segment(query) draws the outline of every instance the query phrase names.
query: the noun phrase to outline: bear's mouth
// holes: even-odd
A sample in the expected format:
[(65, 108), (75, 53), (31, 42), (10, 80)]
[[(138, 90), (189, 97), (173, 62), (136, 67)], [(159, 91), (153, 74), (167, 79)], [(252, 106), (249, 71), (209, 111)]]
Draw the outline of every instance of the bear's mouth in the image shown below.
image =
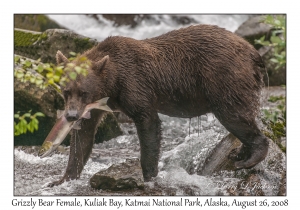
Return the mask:
[(106, 97), (95, 102), (87, 105), (78, 120), (74, 121), (68, 121), (65, 116), (65, 110), (58, 110), (57, 113), (57, 117), (58, 119), (48, 135), (45, 140), (39, 151), (38, 155), (42, 158), (47, 156), (51, 154), (62, 142), (70, 131), (73, 129), (79, 130), (81, 127), (81, 123), (82, 119), (90, 119), (91, 117), (90, 111), (93, 109), (98, 109), (110, 112), (114, 112), (107, 106), (107, 102), (109, 98), (110, 97)]

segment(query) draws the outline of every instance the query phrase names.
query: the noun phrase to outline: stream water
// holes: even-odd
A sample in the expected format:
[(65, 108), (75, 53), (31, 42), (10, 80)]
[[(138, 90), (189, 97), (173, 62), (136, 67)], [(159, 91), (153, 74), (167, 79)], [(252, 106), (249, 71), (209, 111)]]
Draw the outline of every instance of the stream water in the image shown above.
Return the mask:
[[(162, 151), (159, 163), (159, 175), (151, 182), (147, 183), (149, 189), (154, 188), (157, 184), (162, 188), (174, 189), (175, 194), (180, 195), (184, 193), (187, 188), (192, 188), (194, 193), (200, 195), (216, 195), (222, 191), (217, 187), (212, 187), (212, 185), (217, 186), (218, 178), (199, 176), (195, 174), (191, 175), (186, 171), (196, 171), (198, 167), (201, 167), (207, 155), (222, 138), (228, 133), (220, 123), (211, 114), (207, 114), (199, 119), (199, 128), (197, 118), (189, 119), (174, 118), (163, 115), (159, 115), (162, 122)], [(46, 187), (47, 183), (57, 180), (62, 176), (66, 167), (68, 159), (68, 155), (57, 154), (41, 159), (33, 154), (29, 154), (25, 152), (19, 147), (15, 149), (15, 195), (88, 195), (92, 192), (97, 194), (89, 185), (89, 178), (95, 173), (102, 169), (106, 169), (113, 164), (124, 162), (126, 158), (132, 158), (139, 157), (139, 143), (135, 127), (133, 123), (122, 123), (121, 127), (123, 135), (106, 142), (94, 145), (93, 152), (90, 159), (84, 169), (80, 179), (62, 184), (62, 185), (51, 188)], [(229, 178), (225, 181), (232, 184), (236, 184), (240, 180), (233, 178)]]
[[(200, 117), (199, 122), (197, 118), (190, 119), (174, 118), (163, 115), (159, 115), (162, 122), (162, 131), (163, 137), (158, 176), (145, 185), (148, 190), (162, 189), (158, 194), (165, 195), (228, 195), (241, 183), (242, 179), (237, 177), (235, 173), (216, 174), (212, 176), (203, 176), (197, 175), (196, 171), (203, 166), (205, 159), (217, 143), (229, 132), (217, 121), (211, 113)], [(79, 180), (74, 180), (52, 188), (46, 187), (47, 183), (58, 180), (63, 174), (68, 161), (68, 156), (63, 154), (56, 154), (42, 159), (34, 155), (23, 151), (20, 147), (14, 149), (14, 195), (24, 195), (28, 196), (37, 195), (108, 195), (100, 190), (93, 190), (89, 184), (89, 180), (92, 175), (102, 169), (106, 169), (113, 164), (124, 162), (126, 158), (139, 157), (139, 143), (135, 127), (132, 123), (121, 123), (123, 135), (103, 143), (94, 145), (93, 152), (83, 171)], [(105, 21), (101, 23), (90, 17), (82, 15), (48, 15), (60, 24), (82, 35), (94, 38), (100, 41), (111, 35), (119, 35), (142, 39), (158, 35), (176, 28), (182, 27), (170, 19), (168, 15), (154, 16), (161, 21), (157, 23), (143, 21), (134, 29), (127, 26), (115, 27), (111, 21)], [(188, 15), (200, 23), (216, 24), (229, 30), (233, 31), (247, 19), (249, 15)], [(266, 169), (260, 176), (262, 184), (266, 178), (274, 185), (279, 183), (281, 179), (280, 174), (271, 172)], [(278, 188), (263, 188), (263, 195), (277, 195)], [(110, 193), (109, 194), (132, 195), (132, 192)], [(144, 195), (142, 191), (135, 194)]]
[[(98, 20), (90, 16), (82, 15), (47, 15), (52, 19), (59, 23), (61, 25), (76, 32), (76, 33), (87, 36), (87, 37), (94, 38), (100, 41), (104, 39), (109, 36), (117, 35), (131, 37), (137, 39), (142, 39), (149, 38), (160, 35), (171, 30), (177, 29), (188, 25), (179, 24), (170, 17), (170, 15), (152, 15), (152, 20), (143, 20), (133, 29), (129, 26), (115, 26), (113, 22), (109, 20), (103, 18), (102, 15), (97, 15)], [(217, 25), (233, 32), (245, 21), (249, 18), (249, 15), (185, 15), (199, 23), (206, 24), (212, 24)]]
[[(139, 143), (135, 127), (133, 123), (125, 123), (121, 124), (123, 135), (105, 142), (94, 145), (93, 152), (82, 173), (80, 179), (63, 183), (62, 185), (51, 188), (47, 187), (48, 183), (58, 180), (63, 174), (68, 161), (68, 155), (62, 154), (54, 154), (49, 157), (41, 158), (36, 156), (38, 147), (32, 147), (32, 152), (24, 152), (20, 146), (16, 148), (14, 154), (15, 168), (14, 173), (14, 195), (25, 195), (29, 196), (36, 195), (141, 195), (226, 195), (236, 194), (244, 180), (245, 176), (248, 172), (244, 170), (237, 172), (227, 172), (217, 173), (211, 176), (201, 176), (196, 173), (202, 167), (207, 156), (212, 150), (228, 132), (226, 130), (212, 114), (201, 116), (199, 128), (197, 118), (189, 119), (174, 118), (163, 115), (159, 115), (162, 122), (162, 137), (163, 135), (161, 154), (159, 162), (159, 173), (151, 182), (145, 183), (146, 187), (145, 191), (139, 190), (120, 192), (110, 192), (99, 190), (95, 190), (90, 187), (89, 180), (94, 173), (107, 168), (113, 164), (124, 162), (127, 158), (139, 158)], [(279, 190), (279, 184), (281, 181), (282, 165), (285, 169), (285, 155), (275, 153), (272, 157), (266, 159), (259, 167), (264, 169), (258, 172), (258, 178), (255, 182), (261, 186), (264, 182), (266, 186), (261, 193), (265, 195), (277, 195)], [(270, 161), (275, 160), (276, 157), (280, 169), (274, 169), (278, 166), (269, 166)], [(255, 195), (256, 189), (249, 193), (249, 195)], [(250, 190), (254, 189), (253, 186), (246, 190)]]

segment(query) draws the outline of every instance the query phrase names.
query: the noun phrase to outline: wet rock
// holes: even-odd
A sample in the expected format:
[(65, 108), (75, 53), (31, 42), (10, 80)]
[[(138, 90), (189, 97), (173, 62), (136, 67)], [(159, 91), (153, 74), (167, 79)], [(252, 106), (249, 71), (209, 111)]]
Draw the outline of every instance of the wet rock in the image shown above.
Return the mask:
[(231, 134), (229, 134), (217, 145), (207, 157), (205, 161), (204, 165), (202, 169), (198, 171), (198, 175), (213, 176), (217, 176), (221, 174), (228, 177), (241, 179), (234, 193), (230, 191), (230, 194), (239, 195), (250, 195), (254, 196), (259, 195), (268, 195), (285, 194), (286, 189), (285, 186), (285, 181), (284, 174), (286, 174), (286, 156), (276, 144), (271, 140), (269, 140), (269, 150), (267, 155), (265, 159), (261, 162), (251, 169), (245, 169), (234, 171), (233, 161), (227, 158), (231, 151), (231, 149), (236, 147), (241, 144), (239, 140)]
[[(226, 170), (233, 170), (234, 168), (233, 162), (228, 157), (232, 151), (232, 149), (238, 148), (242, 144), (233, 134), (229, 134), (220, 141), (206, 158), (204, 165), (198, 172), (198, 174), (203, 175), (211, 175), (215, 172)], [(269, 168), (275, 172), (282, 172), (286, 170), (285, 161), (285, 155), (280, 149), (273, 141), (269, 139), (269, 150), (265, 160), (258, 164), (253, 168), (260, 169), (262, 165)], [(277, 167), (275, 169), (273, 165)]]
[(130, 14), (104, 14), (103, 17), (104, 18), (108, 20), (113, 21), (114, 25), (115, 26), (128, 25), (133, 28), (137, 26), (142, 20), (146, 19), (150, 19), (151, 17), (150, 15), (146, 15)]
[(286, 97), (286, 89), (285, 87), (277, 86), (274, 86), (270, 87), (266, 87), (262, 90), (261, 101), (261, 107), (264, 108), (268, 107), (269, 108), (274, 108), (279, 105), (280, 102), (278, 101), (276, 102), (272, 102), (268, 101), (270, 97), (271, 96), (282, 97)]
[(264, 77), (263, 79), (265, 84), (271, 86), (275, 86), (286, 85), (286, 67), (285, 65), (277, 69), (276, 68), (276, 63), (275, 63), (269, 60), (274, 56), (274, 48), (266, 46), (262, 46), (258, 51), (260, 55), (261, 55), (265, 65), (268, 76), (264, 75)]
[(53, 28), (60, 29), (64, 28), (54, 21), (50, 19), (45, 15), (37, 14), (15, 14), (14, 17), (14, 28), (18, 28), (22, 29), (31, 30), (39, 32), (42, 32), (48, 29), (55, 29)]
[(266, 36), (266, 40), (270, 35), (271, 27), (268, 25), (264, 23), (262, 23), (262, 20), (264, 16), (258, 15), (260, 16), (255, 16), (250, 18), (241, 25), (235, 32), (238, 35), (244, 38), (250, 43), (256, 47), (256, 49), (260, 48), (260, 45), (255, 45), (254, 42), (255, 39), (259, 39), (263, 36), (265, 35)]
[(188, 16), (182, 15), (171, 15), (171, 19), (179, 25), (186, 25), (194, 23), (194, 24), (199, 23), (196, 20)]
[(228, 160), (228, 156), (232, 150), (240, 146), (241, 142), (232, 134), (230, 134), (221, 140), (219, 144), (215, 146), (215, 147), (208, 156), (205, 161), (204, 164), (203, 168), (201, 168), (198, 172), (199, 175), (205, 175), (205, 176), (213, 174), (215, 171), (226, 170), (230, 170), (234, 169), (234, 167), (233, 163), (229, 158)]
[(286, 87), (275, 86), (274, 87), (264, 88), (262, 92), (261, 103), (261, 109), (264, 110), (264, 109), (274, 111), (278, 111), (279, 113), (279, 119), (275, 124), (268, 120), (263, 117), (263, 121), (259, 121), (259, 127), (266, 136), (271, 139), (280, 147), (282, 151), (286, 152), (286, 120), (282, 118), (283, 116), (283, 111), (280, 109), (278, 109), (278, 106), (282, 106), (284, 104), (284, 100), (273, 101), (269, 101), (270, 97), (286, 98)]
[(57, 63), (55, 58), (57, 50), (60, 50), (63, 54), (67, 55), (71, 52), (82, 53), (97, 44), (96, 40), (77, 34), (72, 31), (63, 29), (49, 29), (42, 33), (26, 30), (18, 29), (14, 29), (14, 50), (15, 54), (21, 55), (35, 60), (39, 59), (43, 62)]
[(262, 184), (259, 177), (256, 173), (250, 173), (246, 179), (244, 180), (242, 180), (237, 183), (237, 187), (236, 190), (229, 189), (228, 192), (229, 192), (231, 196), (263, 196), (265, 195), (263, 190), (262, 189)]
[(282, 177), (280, 182), (279, 191), (277, 195), (280, 196), (286, 196), (286, 172), (283, 172), (281, 176)]
[(126, 161), (120, 164), (110, 166), (108, 169), (99, 172), (95, 174), (91, 177), (90, 182), (91, 187), (96, 189), (111, 190), (115, 191), (120, 190), (125, 190), (137, 188), (142, 189), (144, 188), (144, 182), (141, 168), (139, 159), (126, 159)]

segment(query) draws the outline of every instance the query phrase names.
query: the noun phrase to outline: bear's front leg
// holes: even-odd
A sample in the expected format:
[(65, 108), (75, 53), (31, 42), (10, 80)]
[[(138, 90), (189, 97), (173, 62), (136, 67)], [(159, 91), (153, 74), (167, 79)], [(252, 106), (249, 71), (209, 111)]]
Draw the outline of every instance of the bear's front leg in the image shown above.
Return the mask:
[(144, 113), (134, 117), (134, 121), (136, 126), (140, 144), (141, 156), (141, 165), (143, 172), (144, 181), (150, 181), (152, 176), (153, 177), (157, 176), (158, 172), (158, 164), (160, 148), (161, 134), (161, 122), (156, 111), (152, 113), (148, 114)]
[(96, 134), (98, 123), (99, 125), (100, 120), (103, 116), (105, 112), (98, 110), (91, 110), (91, 119), (83, 119), (80, 130), (72, 130), (70, 144), (70, 152), (68, 164), (65, 173), (61, 179), (57, 181), (52, 182), (47, 186), (51, 187), (62, 184), (63, 182), (71, 180), (78, 179), (91, 153), (94, 142), (95, 132)]

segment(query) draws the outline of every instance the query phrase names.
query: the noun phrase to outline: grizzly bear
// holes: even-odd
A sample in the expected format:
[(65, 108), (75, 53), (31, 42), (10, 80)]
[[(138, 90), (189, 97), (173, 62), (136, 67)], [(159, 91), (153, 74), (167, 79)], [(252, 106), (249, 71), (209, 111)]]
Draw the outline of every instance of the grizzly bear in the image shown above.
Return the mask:
[[(161, 137), (161, 123), (158, 113), (175, 117), (190, 118), (212, 112), (226, 129), (237, 137), (243, 144), (239, 153), (234, 157), (236, 169), (251, 168), (264, 159), (268, 150), (268, 140), (259, 129), (255, 120), (259, 110), (260, 93), (263, 86), (262, 73), (264, 66), (262, 59), (256, 50), (245, 40), (229, 31), (214, 25), (196, 25), (172, 31), (154, 38), (139, 40), (118, 36), (109, 37), (83, 54), (90, 60), (92, 64), (87, 76), (78, 76), (75, 81), (70, 82), (62, 89), (65, 101), (66, 117), (69, 121), (77, 120), (86, 105), (102, 98), (109, 97), (108, 106), (114, 110), (120, 110), (132, 119), (136, 126), (140, 144), (141, 157), (140, 157), (144, 180), (148, 181), (158, 173), (158, 165)], [(66, 171), (62, 179), (50, 185), (57, 185), (65, 181), (78, 178), (92, 150), (97, 125), (106, 112), (101, 110), (91, 110), (91, 119), (87, 119), (82, 122), (81, 129), (71, 134), (70, 156)], [(57, 57), (57, 62), (66, 64), (69, 60), (58, 50)]]

